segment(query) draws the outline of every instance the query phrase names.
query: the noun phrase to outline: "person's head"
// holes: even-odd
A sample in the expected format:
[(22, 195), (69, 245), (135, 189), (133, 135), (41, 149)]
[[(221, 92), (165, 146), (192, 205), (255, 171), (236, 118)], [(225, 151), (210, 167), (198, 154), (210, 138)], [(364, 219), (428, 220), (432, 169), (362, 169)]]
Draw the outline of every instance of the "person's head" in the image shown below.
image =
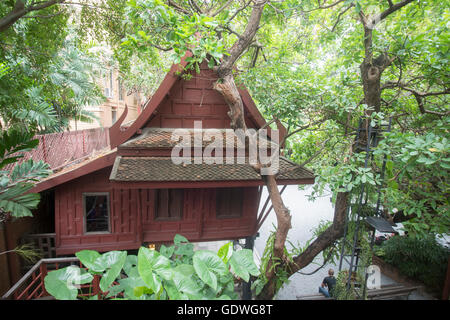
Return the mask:
[(334, 274), (334, 270), (333, 269), (329, 269), (328, 274), (330, 275), (328, 276), (333, 276)]

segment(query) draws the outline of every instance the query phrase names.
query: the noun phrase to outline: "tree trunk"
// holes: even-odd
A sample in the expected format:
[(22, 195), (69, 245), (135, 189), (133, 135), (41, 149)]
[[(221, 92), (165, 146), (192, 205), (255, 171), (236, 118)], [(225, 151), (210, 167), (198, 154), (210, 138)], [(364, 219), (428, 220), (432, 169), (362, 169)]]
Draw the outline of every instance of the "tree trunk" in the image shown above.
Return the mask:
[[(349, 193), (345, 192), (337, 193), (337, 195), (335, 207), (333, 224), (327, 229), (306, 248), (305, 251), (291, 261), (284, 260), (285, 262), (283, 269), (288, 272), (288, 278), (294, 274), (311, 263), (317, 255), (330, 246), (337, 240), (343, 236), (345, 224), (347, 205), (348, 207)], [(258, 298), (263, 300), (272, 299), (277, 292), (276, 287), (276, 276), (275, 272), (267, 272), (266, 275), (268, 282), (264, 287)], [(284, 231), (277, 229), (277, 233)]]
[[(274, 248), (272, 254), (272, 259), (280, 260), (284, 262), (280, 267), (273, 268), (270, 260), (266, 273), (267, 282), (263, 290), (258, 298), (268, 299), (272, 299), (276, 293), (277, 268), (281, 268), (289, 272), (289, 276), (293, 274), (311, 262), (318, 254), (331, 245), (343, 234), (348, 195), (347, 193), (340, 193), (336, 202), (334, 223), (318, 238), (307, 248), (303, 254), (295, 258), (293, 263), (287, 260), (284, 254), (285, 243), (288, 233), (291, 228), (291, 216), (289, 211), (284, 204), (281, 197), (276, 180), (275, 175), (266, 175), (264, 179), (277, 219), (277, 227), (275, 237)], [(260, 1), (255, 3), (249, 21), (243, 34), (230, 50), (230, 55), (226, 57), (222, 63), (216, 69), (219, 78), (213, 87), (216, 90), (223, 96), (230, 109), (229, 114), (231, 121), (231, 126), (234, 130), (239, 129), (247, 130), (245, 122), (242, 99), (236, 86), (232, 72), (235, 61), (250, 44), (258, 28), (263, 9), (266, 1)], [(259, 165), (254, 168), (258, 171)]]

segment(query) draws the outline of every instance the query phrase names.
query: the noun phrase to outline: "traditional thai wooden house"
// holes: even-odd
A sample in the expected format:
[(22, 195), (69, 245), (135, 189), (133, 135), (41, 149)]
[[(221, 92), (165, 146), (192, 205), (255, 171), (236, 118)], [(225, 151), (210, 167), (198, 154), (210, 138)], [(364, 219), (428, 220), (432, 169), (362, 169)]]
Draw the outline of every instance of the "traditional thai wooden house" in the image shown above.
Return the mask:
[[(174, 164), (171, 160), (171, 153), (176, 142), (171, 139), (175, 129), (180, 128), (194, 129), (194, 121), (200, 121), (203, 129), (216, 128), (221, 135), (231, 126), (227, 113), (228, 108), (222, 96), (211, 88), (217, 77), (204, 63), (199, 74), (193, 73), (191, 78), (181, 77), (178, 71), (180, 66), (174, 65), (140, 115), (130, 127), (123, 129), (120, 125), (127, 112), (110, 128), (111, 151), (98, 157), (67, 168), (38, 183), (33, 191), (38, 192), (50, 189), (54, 194), (54, 209), (55, 247), (57, 256), (71, 254), (83, 249), (91, 249), (100, 251), (136, 249), (144, 243), (170, 242), (178, 232), (192, 241), (206, 241), (226, 239), (240, 239), (255, 235), (257, 231), (258, 210), (263, 183), (261, 176), (248, 163), (210, 164), (205, 160), (200, 163)], [(282, 173), (277, 178), (279, 185), (296, 184), (312, 184), (315, 178), (311, 172), (281, 157), (279, 165)], [(246, 125), (257, 130), (267, 124), (244, 87), (240, 91), (244, 104)], [(286, 133), (284, 128), (279, 125), (281, 136)]]

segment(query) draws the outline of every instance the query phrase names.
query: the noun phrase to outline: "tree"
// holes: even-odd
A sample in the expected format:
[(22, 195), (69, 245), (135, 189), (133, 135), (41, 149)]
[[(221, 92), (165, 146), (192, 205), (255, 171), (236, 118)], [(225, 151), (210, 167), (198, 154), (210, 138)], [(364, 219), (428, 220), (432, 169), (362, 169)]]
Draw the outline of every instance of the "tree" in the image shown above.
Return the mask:
[[(432, 161), (442, 168), (436, 178), (439, 182), (448, 174), (445, 170), (448, 145), (442, 136), (446, 126), (444, 118), (448, 115), (441, 101), (448, 93), (445, 59), (429, 63), (404, 61), (402, 55), (414, 53), (412, 37), (404, 39), (400, 30), (407, 25), (412, 35), (422, 34), (430, 25), (429, 20), (422, 21), (422, 27), (415, 31), (417, 21), (430, 12), (417, 6), (417, 1), (404, 0), (399, 2), (357, 1), (337, 1), (333, 3), (287, 1), (280, 3), (265, 1), (252, 1), (240, 3), (219, 2), (214, 7), (202, 2), (167, 1), (165, 6), (161, 1), (133, 1), (127, 13), (131, 24), (125, 44), (140, 50), (174, 50), (173, 61), (177, 63), (188, 49), (192, 49), (194, 56), (189, 59), (188, 68), (207, 58), (220, 78), (214, 86), (224, 97), (230, 108), (232, 128), (246, 128), (242, 116), (242, 102), (237, 92), (233, 71), (239, 58), (250, 66), (250, 72), (240, 75), (270, 118), (274, 116), (288, 124), (292, 138), (302, 136), (310, 137), (299, 142), (287, 143), (300, 163), (309, 163), (321, 153), (322, 159), (319, 163), (327, 166), (318, 169), (320, 176), (316, 191), (329, 184), (334, 194), (335, 204), (334, 221), (303, 250), (292, 258), (285, 252), (285, 244), (290, 225), (290, 215), (279, 194), (274, 176), (266, 176), (265, 180), (278, 221), (273, 248), (266, 271), (266, 284), (259, 297), (272, 298), (278, 289), (275, 278), (283, 272), (290, 276), (312, 262), (319, 253), (326, 251), (342, 236), (346, 210), (354, 197), (353, 193), (366, 181), (373, 185), (371, 198), (382, 181), (376, 172), (363, 171), (361, 167), (361, 154), (355, 150), (353, 137), (360, 116), (376, 125), (390, 115), (398, 122), (405, 107), (412, 108), (408, 95), (402, 95), (405, 91), (411, 93), (417, 103), (419, 114), (407, 114), (432, 126), (440, 122), (435, 151), (430, 151), (421, 161)], [(431, 201), (437, 209), (427, 215), (437, 218), (435, 225), (444, 225), (448, 231), (447, 201), (438, 196)], [(390, 140), (384, 139), (377, 153), (397, 157), (390, 148), (395, 141), (401, 149), (400, 137)], [(294, 33), (279, 42), (270, 36), (271, 31), (283, 39), (281, 29), (289, 28)], [(331, 28), (322, 28), (320, 35), (309, 36), (321, 23), (317, 21), (331, 22)], [(285, 77), (286, 82), (265, 81), (257, 76), (270, 77), (275, 74)], [(389, 207), (389, 193), (393, 188), (384, 188), (383, 192), (385, 208)], [(262, 55), (266, 68), (252, 70)], [(277, 42), (278, 57), (270, 52), (271, 41)], [(289, 87), (278, 92), (267, 89), (278, 85)], [(298, 76), (298, 70), (303, 71), (304, 82), (290, 78)], [(412, 89), (402, 81), (408, 76), (408, 83), (418, 85), (418, 89)], [(446, 28), (444, 23), (434, 30), (432, 34), (438, 34)], [(308, 152), (296, 153), (308, 143), (311, 147)], [(325, 131), (314, 131), (315, 138), (303, 132), (314, 129)], [(395, 66), (400, 73), (400, 81), (391, 68)], [(352, 68), (359, 60), (359, 75)], [(326, 48), (327, 45), (344, 56), (339, 56)], [(255, 40), (258, 29), (264, 35)], [(384, 32), (376, 29), (383, 24), (386, 28)], [(326, 56), (327, 67), (320, 67)], [(427, 47), (427, 43), (419, 42), (415, 45)], [(428, 107), (423, 106), (424, 98), (430, 103)], [(281, 94), (283, 103), (279, 103), (277, 94)], [(388, 167), (394, 168), (394, 161), (390, 160)], [(276, 109), (268, 103), (281, 104)], [(426, 194), (440, 194), (429, 189)], [(418, 173), (417, 163), (411, 171)], [(440, 184), (439, 190), (446, 190), (445, 185)], [(387, 91), (396, 87), (396, 94)], [(430, 226), (422, 220), (421, 226)], [(432, 73), (427, 69), (433, 64)], [(320, 79), (315, 73), (321, 71)], [(359, 138), (364, 141), (364, 132)], [(355, 26), (354, 19), (361, 25)]]
[[(222, 94), (230, 109), (229, 113), (233, 129), (245, 129), (242, 101), (236, 89), (241, 81), (247, 85), (266, 118), (285, 123), (289, 131), (284, 152), (298, 163), (312, 167), (318, 175), (312, 196), (317, 196), (330, 188), (335, 204), (334, 220), (320, 227), (321, 232), (303, 248), (289, 252), (285, 246), (290, 226), (290, 212), (284, 205), (277, 187), (275, 174), (264, 177), (277, 218), (277, 228), (266, 253), (267, 262), (259, 289), (261, 298), (273, 298), (280, 286), (280, 274), (285, 279), (312, 262), (321, 252), (328, 257), (343, 232), (346, 210), (354, 201), (355, 195), (362, 185), (368, 185), (369, 200), (373, 203), (380, 188), (385, 214), (394, 221), (404, 220), (411, 235), (448, 232), (450, 225), (448, 195), (449, 141), (448, 82), (448, 9), (441, 3), (414, 0), (382, 1), (369, 0), (297, 1), (244, 0), (240, 1), (191, 1), (133, 0), (126, 2), (101, 1), (96, 11), (90, 10), (94, 5), (83, 2), (80, 8), (92, 14), (80, 22), (81, 27), (95, 21), (98, 39), (109, 39), (123, 72), (131, 72), (130, 62), (138, 58), (161, 69), (166, 57), (173, 63), (179, 63), (189, 49), (193, 55), (187, 58), (187, 69), (195, 69), (206, 59), (219, 78), (213, 87)], [(391, 133), (385, 135), (374, 153), (375, 163), (387, 155), (386, 186), (375, 168), (362, 168), (364, 155), (355, 147), (355, 135), (359, 119), (376, 126), (390, 117), (392, 121)], [(37, 35), (18, 32), (28, 24), (23, 15), (0, 34), (13, 33), (17, 36), (1, 44), (3, 52), (1, 59), (11, 71), (27, 49), (22, 38)], [(39, 72), (23, 77), (17, 78), (23, 88), (30, 89), (34, 79), (47, 74), (50, 67), (40, 55), (38, 65), (31, 55), (25, 55), (28, 61), (26, 65), (36, 67)], [(47, 37), (35, 38), (36, 47), (49, 45), (49, 52), (57, 53), (66, 37), (55, 35), (51, 42)], [(68, 17), (61, 13), (51, 17), (64, 27)], [(37, 25), (51, 34), (58, 24)], [(14, 101), (13, 94), (3, 98), (2, 106)], [(65, 4), (54, 5), (44, 10), (57, 10)], [(6, 52), (11, 47), (20, 48), (20, 52)], [(367, 136), (362, 132), (358, 138), (363, 141)], [(138, 81), (132, 81), (132, 86), (139, 86)]]
[[(94, 115), (84, 110), (84, 105), (99, 105), (105, 98), (95, 82), (100, 76), (102, 64), (96, 54), (92, 53), (93, 42), (80, 35), (80, 30), (69, 22), (87, 19), (98, 14), (96, 7), (91, 7), (88, 1), (66, 3), (62, 1), (48, 1), (44, 2), (28, 1), (9, 1), (0, 5), (0, 15), (11, 22), (5, 30), (0, 31), (0, 60), (9, 70), (0, 83), (0, 115), (6, 128), (14, 124), (25, 126), (38, 126), (39, 132), (49, 132), (60, 131), (68, 128), (70, 119), (93, 121)], [(21, 2), (25, 7), (24, 11), (13, 20), (8, 18)], [(111, 11), (110, 6), (101, 11)], [(11, 8), (15, 2), (15, 9)], [(86, 31), (90, 30), (84, 25)]]

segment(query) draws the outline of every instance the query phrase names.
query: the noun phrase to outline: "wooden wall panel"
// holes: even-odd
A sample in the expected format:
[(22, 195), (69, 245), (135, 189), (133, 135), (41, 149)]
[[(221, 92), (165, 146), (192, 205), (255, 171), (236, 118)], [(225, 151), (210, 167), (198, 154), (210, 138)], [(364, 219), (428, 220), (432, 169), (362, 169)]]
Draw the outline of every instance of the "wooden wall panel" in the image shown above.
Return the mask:
[(254, 233), (258, 204), (258, 199), (257, 188), (244, 188), (243, 212), (241, 217), (237, 218), (216, 218), (215, 189), (185, 189), (183, 212), (183, 219), (179, 221), (165, 221), (155, 220), (151, 212), (155, 208), (150, 208), (151, 204), (145, 195), (150, 193), (150, 191), (142, 190), (142, 215), (146, 220), (142, 222), (143, 230), (143, 240), (146, 242), (170, 242), (177, 233), (181, 234), (186, 237), (191, 241), (244, 238)]
[[(258, 204), (258, 198), (257, 187), (244, 188), (243, 212), (241, 217), (233, 218), (217, 218), (215, 198), (216, 189), (210, 188), (185, 189), (183, 199), (183, 218), (179, 220), (161, 220), (155, 219), (155, 190), (139, 189), (113, 189), (108, 180), (111, 168), (107, 168), (58, 187), (55, 192), (55, 223), (57, 235), (56, 240), (57, 254), (63, 254), (74, 253), (83, 249), (91, 249), (100, 251), (130, 249), (136, 249), (144, 242), (170, 242), (178, 232), (192, 241), (231, 239), (241, 238), (252, 235), (255, 231), (255, 226)], [(110, 192), (110, 233), (88, 234), (83, 233), (83, 224), (84, 220), (82, 197), (83, 192)]]
[[(179, 79), (172, 88), (155, 111), (153, 117), (145, 126), (150, 127), (175, 128), (194, 128), (194, 121), (202, 121), (202, 128), (230, 128), (230, 119), (227, 113), (229, 109), (224, 99), (218, 92), (213, 89), (213, 84), (217, 79), (215, 73), (207, 67), (206, 63), (202, 64), (200, 74), (194, 73), (192, 79), (188, 80)], [(249, 128), (257, 128), (256, 124), (248, 112), (245, 110), (245, 122)]]
[[(129, 189), (113, 189), (110, 184), (109, 179), (110, 167), (85, 176), (57, 187), (55, 193), (55, 227), (57, 234), (56, 240), (57, 254), (63, 254), (74, 253), (83, 249), (91, 249), (101, 251), (129, 248), (128, 249), (138, 248), (141, 244), (140, 237), (137, 232), (138, 194), (139, 190)], [(110, 233), (84, 234), (84, 218), (82, 194), (92, 192), (109, 192), (110, 220)]]

